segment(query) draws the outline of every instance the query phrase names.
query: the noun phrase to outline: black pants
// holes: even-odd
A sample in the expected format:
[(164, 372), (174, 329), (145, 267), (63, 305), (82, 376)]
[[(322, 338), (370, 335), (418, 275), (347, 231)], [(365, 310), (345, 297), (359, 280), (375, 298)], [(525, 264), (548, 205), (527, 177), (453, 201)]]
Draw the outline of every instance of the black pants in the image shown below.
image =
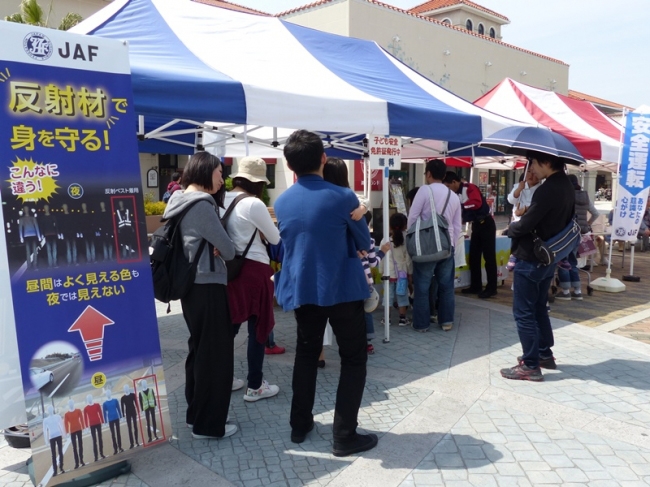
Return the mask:
[(53, 470), (56, 475), (57, 472), (56, 453), (56, 449), (58, 446), (59, 458), (59, 467), (62, 472), (63, 470), (63, 459), (62, 440), (62, 436), (57, 436), (59, 437), (50, 438), (50, 444), (52, 459), (52, 464)]
[(114, 451), (115, 455), (118, 451), (118, 449), (122, 449), (121, 442), (121, 433), (120, 428), (119, 419), (109, 421), (109, 426), (111, 434)]
[(98, 459), (98, 442), (99, 444), (99, 454), (104, 458), (103, 449), (103, 441), (101, 428), (101, 424), (97, 424), (99, 425), (94, 425), (90, 426), (90, 428), (93, 444), (93, 448), (94, 458), (96, 462)]
[(367, 354), (367, 348), (363, 301), (356, 301), (325, 307), (314, 305), (305, 305), (295, 310), (297, 325), (297, 342), (292, 384), (293, 396), (290, 417), (290, 423), (293, 429), (305, 432), (313, 422), (313, 408), (315, 397), (318, 358), (322, 348), (323, 336), (328, 319), (336, 336), (341, 360), (341, 372), (337, 391), (333, 429), (334, 440), (343, 441), (356, 435), (357, 419), (365, 385)]
[(73, 449), (73, 453), (75, 462), (75, 468), (78, 468), (79, 464), (84, 464), (83, 454), (83, 450), (82, 431), (71, 432), (71, 441)]
[[(130, 414), (129, 415), (127, 411), (126, 420), (127, 425), (130, 443), (130, 447), (133, 448), (133, 446), (139, 444), (138, 437), (137, 420), (137, 416), (134, 414)], [(134, 436), (135, 438), (135, 444), (134, 441)]]
[(185, 366), (186, 372), (186, 381), (185, 394), (188, 406), (186, 416), (186, 422), (193, 425), (193, 433), (219, 437), (225, 435), (225, 427), (231, 395), (234, 365), (234, 331), (230, 318), (226, 286), (219, 284), (195, 284), (187, 295), (181, 301), (184, 317), (190, 333), (188, 344), (189, 351)]
[(472, 230), (470, 242), (469, 257), (471, 288), (478, 290), (482, 289), (481, 264), (482, 257), (485, 261), (485, 266), (487, 281), (486, 290), (497, 291), (496, 237), (496, 225), (493, 217), (487, 217), (481, 222), (476, 221), (472, 223)]
[(157, 428), (155, 412), (155, 406), (152, 406), (144, 411), (146, 420), (148, 437), (148, 441), (152, 443), (152, 431), (157, 440)]

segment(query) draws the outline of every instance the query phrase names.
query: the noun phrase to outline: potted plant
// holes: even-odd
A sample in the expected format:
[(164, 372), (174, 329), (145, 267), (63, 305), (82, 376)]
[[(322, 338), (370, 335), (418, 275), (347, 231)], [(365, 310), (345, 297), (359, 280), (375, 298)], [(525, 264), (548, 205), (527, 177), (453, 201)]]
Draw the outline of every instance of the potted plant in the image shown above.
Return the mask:
[(147, 234), (151, 234), (163, 225), (161, 218), (167, 205), (161, 201), (154, 201), (153, 196), (149, 193), (145, 193), (144, 199), (144, 203), (146, 223)]

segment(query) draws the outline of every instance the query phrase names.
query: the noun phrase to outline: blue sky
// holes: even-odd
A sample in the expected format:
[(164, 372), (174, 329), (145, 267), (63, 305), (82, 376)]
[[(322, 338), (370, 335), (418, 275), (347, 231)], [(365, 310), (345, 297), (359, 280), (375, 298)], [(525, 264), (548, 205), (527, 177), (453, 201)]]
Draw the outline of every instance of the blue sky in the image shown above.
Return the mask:
[[(530, 50), (561, 60), (570, 65), (569, 85), (572, 89), (636, 108), (643, 104), (650, 105), (650, 46), (644, 33), (650, 26), (650, 1), (646, 0), (473, 0), (477, 3), (508, 17), (511, 23), (502, 28), (503, 41)], [(270, 13), (276, 13), (311, 3), (311, 0), (230, 0), (236, 3)], [(403, 8), (409, 8), (421, 4), (425, 0), (382, 0), (386, 3)]]

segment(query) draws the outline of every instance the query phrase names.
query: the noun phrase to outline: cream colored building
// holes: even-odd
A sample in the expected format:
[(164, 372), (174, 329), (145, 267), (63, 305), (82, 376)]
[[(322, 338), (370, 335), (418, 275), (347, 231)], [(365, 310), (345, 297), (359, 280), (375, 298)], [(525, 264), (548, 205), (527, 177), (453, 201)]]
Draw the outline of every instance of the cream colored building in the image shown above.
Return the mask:
[[(470, 101), (474, 101), (506, 77), (540, 88), (553, 90), (566, 95), (568, 91), (569, 65), (561, 61), (508, 44), (501, 40), (501, 26), (510, 22), (506, 17), (466, 0), (440, 10), (430, 10), (427, 5), (455, 3), (447, 1), (442, 2), (435, 0), (406, 11), (371, 0), (324, 0), (280, 14), (283, 19), (301, 25), (342, 35), (372, 40), (409, 66), (441, 86)], [(468, 21), (472, 24), (473, 32), (466, 30)], [(484, 36), (478, 33), (479, 26), (483, 26)], [(495, 38), (490, 37), (490, 29), (494, 29)]]

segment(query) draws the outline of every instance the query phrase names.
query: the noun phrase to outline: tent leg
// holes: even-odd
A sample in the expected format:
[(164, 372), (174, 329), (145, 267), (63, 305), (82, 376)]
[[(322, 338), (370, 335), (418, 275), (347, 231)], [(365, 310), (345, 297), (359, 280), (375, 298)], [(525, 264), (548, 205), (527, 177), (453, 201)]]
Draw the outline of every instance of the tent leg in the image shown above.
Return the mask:
[[(388, 259), (384, 259), (383, 285), (384, 293), (384, 335), (383, 343), (390, 343), (390, 306), (389, 287), (390, 269)], [(384, 170), (382, 196), (383, 212), (383, 242), (388, 241), (389, 237), (389, 169), (387, 166)]]

